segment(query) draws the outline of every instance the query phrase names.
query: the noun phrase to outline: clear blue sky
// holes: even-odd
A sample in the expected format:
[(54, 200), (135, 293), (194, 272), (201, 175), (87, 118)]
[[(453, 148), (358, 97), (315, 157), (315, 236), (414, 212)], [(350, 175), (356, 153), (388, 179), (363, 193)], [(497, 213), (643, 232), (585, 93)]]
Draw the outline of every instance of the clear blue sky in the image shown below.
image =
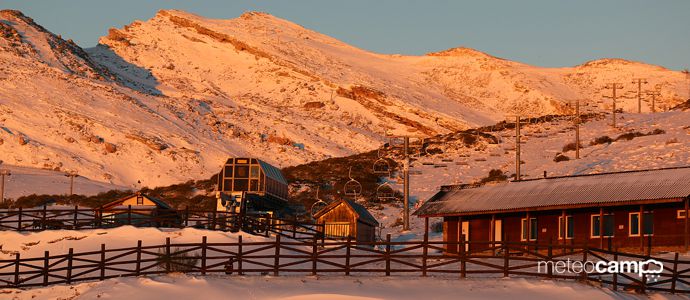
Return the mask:
[(444, 1), (370, 1), (351, 0), (347, 1), (250, 1), (228, 0), (169, 1), (153, 0), (80, 0), (66, 1), (44, 0), (2, 0), (0, 8), (19, 9), (52, 32), (74, 40), (83, 47), (95, 46), (99, 36), (106, 35), (108, 27), (121, 27), (137, 19), (144, 20), (153, 16), (157, 10), (175, 8), (212, 18), (234, 18), (246, 11), (255, 10), (267, 12), (364, 49), (382, 53), (420, 54), (460, 46), (471, 47), (496, 56), (540, 66), (569, 66), (604, 57), (616, 57), (647, 62), (679, 70), (690, 66), (690, 0), (632, 0), (626, 1), (600, 0)]

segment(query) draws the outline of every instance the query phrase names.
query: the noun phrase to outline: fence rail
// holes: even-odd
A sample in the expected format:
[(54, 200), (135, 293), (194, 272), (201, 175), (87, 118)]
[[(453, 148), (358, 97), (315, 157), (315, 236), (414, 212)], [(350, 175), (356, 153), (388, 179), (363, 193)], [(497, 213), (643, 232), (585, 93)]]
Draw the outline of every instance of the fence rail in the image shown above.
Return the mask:
[[(204, 236), (200, 243), (171, 243), (169, 237), (163, 245), (143, 245), (140, 240), (135, 247), (110, 249), (103, 244), (96, 250), (77, 252), (70, 248), (67, 253), (55, 254), (45, 251), (44, 256), (25, 258), (16, 253), (14, 259), (0, 260), (0, 287), (30, 287), (98, 280), (126, 276), (137, 276), (180, 272), (204, 275), (218, 273), (233, 275), (257, 274), (262, 275), (271, 274), (275, 276), (292, 274), (305, 275), (321, 274), (407, 276), (499, 277), (521, 276), (560, 279), (597, 281), (615, 290), (627, 288), (643, 291), (662, 291), (674, 293), (690, 293), (690, 260), (681, 260), (677, 253), (667, 257), (632, 254), (593, 248), (561, 245), (538, 246), (543, 250), (533, 250), (537, 244), (513, 242), (466, 242), (414, 241), (396, 242), (390, 240), (390, 234), (383, 242), (358, 243), (349, 239), (342, 241), (325, 241), (314, 238), (308, 243), (283, 239), (277, 234), (274, 240), (255, 242), (243, 242), (241, 235), (235, 243), (211, 243)], [(551, 268), (540, 268), (540, 264), (562, 262), (604, 262), (628, 260), (640, 261), (654, 259), (663, 263), (665, 267), (655, 282), (631, 273), (616, 273), (560, 272)], [(482, 245), (483, 251), (464, 251), (466, 243)], [(460, 253), (449, 253), (446, 249), (460, 249)]]
[(203, 229), (231, 231), (240, 231), (267, 236), (271, 233), (299, 240), (310, 240), (315, 237), (323, 238), (324, 224), (305, 223), (294, 219), (283, 219), (261, 214), (239, 214), (234, 212), (195, 210), (172, 210), (142, 209), (132, 208), (105, 210), (101, 208), (92, 209), (75, 207), (71, 208), (49, 208), (44, 206), (40, 209), (25, 209), (21, 208), (5, 210), (0, 210), (0, 230), (25, 231), (35, 231), (65, 229), (74, 230), (111, 228), (126, 225), (142, 227), (193, 227)]

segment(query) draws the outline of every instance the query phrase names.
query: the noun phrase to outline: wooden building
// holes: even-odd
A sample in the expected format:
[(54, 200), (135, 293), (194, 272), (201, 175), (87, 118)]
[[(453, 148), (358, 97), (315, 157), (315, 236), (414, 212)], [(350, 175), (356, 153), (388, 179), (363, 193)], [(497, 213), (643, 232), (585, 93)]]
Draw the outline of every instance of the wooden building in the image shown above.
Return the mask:
[(219, 173), (217, 185), (217, 211), (231, 211), (239, 213), (265, 213), (278, 216), (286, 214), (288, 210), (288, 184), (280, 169), (257, 158), (229, 158)]
[(97, 213), (102, 213), (101, 219), (105, 222), (109, 222), (115, 226), (129, 224), (136, 226), (179, 227), (180, 219), (175, 210), (162, 200), (138, 192), (122, 198), (104, 205), (97, 210)]
[(316, 213), (314, 217), (319, 224), (324, 224), (324, 233), (327, 238), (338, 239), (342, 239), (350, 237), (359, 242), (373, 242), (376, 238), (376, 229), (379, 223), (369, 212), (365, 207), (350, 200), (341, 199), (328, 205)]
[[(689, 243), (688, 202), (690, 198), (690, 167), (558, 177), (517, 181), (471, 188), (445, 186), (414, 213), (421, 218), (443, 217), (443, 235), (445, 241), (470, 241), (466, 250), (482, 250), (487, 244), (472, 244), (471, 241), (527, 241), (539, 244), (557, 243), (616, 249), (647, 250), (651, 247), (658, 248), (687, 248)], [(449, 252), (459, 251), (458, 247), (450, 247)]]

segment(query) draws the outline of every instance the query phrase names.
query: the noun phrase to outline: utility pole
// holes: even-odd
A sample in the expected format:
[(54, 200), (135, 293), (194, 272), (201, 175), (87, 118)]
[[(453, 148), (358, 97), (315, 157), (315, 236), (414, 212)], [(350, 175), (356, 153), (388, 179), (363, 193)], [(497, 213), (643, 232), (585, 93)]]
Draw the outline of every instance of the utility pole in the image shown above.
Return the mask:
[(515, 160), (516, 165), (515, 170), (515, 181), (520, 181), (521, 177), (521, 161), (520, 156), (521, 152), (520, 141), (521, 134), (520, 133), (520, 115), (516, 115), (515, 118), (515, 133), (516, 139), (515, 144), (516, 142), (515, 151), (516, 155)]
[(5, 200), (4, 196), (5, 184), (5, 177), (11, 175), (11, 173), (9, 170), (5, 169), (1, 169), (0, 172), (0, 178), (1, 176), (0, 185), (0, 204), (4, 204)]
[(651, 103), (652, 112), (655, 113), (656, 111), (655, 102), (656, 104), (656, 97), (661, 95), (662, 94), (658, 91), (656, 90), (654, 91), (647, 91), (646, 94), (650, 96), (652, 100)]
[(403, 231), (407, 231), (410, 229), (409, 222), (409, 191), (410, 187), (409, 172), (410, 163), (409, 154), (409, 137), (405, 136), (404, 139), (404, 150), (403, 173), (404, 181), (404, 206), (403, 227)]
[(580, 118), (580, 100), (578, 99), (576, 100), (575, 113), (574, 125), (575, 127), (575, 145), (576, 151), (575, 158), (578, 159), (580, 158), (580, 134), (579, 130)]
[(70, 196), (74, 194), (73, 192), (74, 190), (74, 178), (79, 176), (77, 172), (75, 171), (69, 171), (65, 176), (70, 178), (70, 187), (68, 196)]
[(638, 90), (637, 88), (638, 107), (638, 113), (641, 113), (642, 101), (642, 84), (646, 84), (648, 83), (646, 79), (644, 78), (634, 78), (632, 82), (633, 84), (637, 84)]
[(617, 101), (616, 103), (617, 96), (616, 91), (623, 88), (623, 85), (619, 83), (608, 83), (610, 84), (606, 84), (604, 88), (607, 89), (611, 89), (612, 91), (612, 96), (604, 96), (604, 98), (608, 98), (612, 99), (613, 103), (613, 120), (612, 125), (615, 129), (616, 127), (616, 107)]

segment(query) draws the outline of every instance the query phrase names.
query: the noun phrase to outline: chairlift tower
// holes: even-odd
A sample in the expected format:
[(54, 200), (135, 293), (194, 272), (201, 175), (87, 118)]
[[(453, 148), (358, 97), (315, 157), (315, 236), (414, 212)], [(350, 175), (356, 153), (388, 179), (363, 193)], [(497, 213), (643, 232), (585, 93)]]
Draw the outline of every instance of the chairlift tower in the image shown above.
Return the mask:
[(506, 116), (506, 120), (513, 118), (515, 118), (515, 155), (515, 164), (516, 162), (515, 171), (515, 181), (521, 181), (521, 149), (520, 145), (521, 135), (521, 115), (510, 115)]
[(651, 96), (651, 104), (652, 112), (655, 113), (656, 111), (656, 97), (661, 95), (660, 91), (656, 90), (652, 91), (648, 91), (645, 93), (649, 96)]
[[(411, 136), (398, 136), (399, 138), (403, 138), (403, 146), (402, 144), (403, 152), (402, 162), (403, 166), (403, 218), (403, 231), (408, 231), (410, 228), (409, 217), (410, 213), (409, 208), (410, 184), (410, 167), (411, 163), (410, 158), (410, 140)], [(397, 136), (388, 136), (394, 138)]]

